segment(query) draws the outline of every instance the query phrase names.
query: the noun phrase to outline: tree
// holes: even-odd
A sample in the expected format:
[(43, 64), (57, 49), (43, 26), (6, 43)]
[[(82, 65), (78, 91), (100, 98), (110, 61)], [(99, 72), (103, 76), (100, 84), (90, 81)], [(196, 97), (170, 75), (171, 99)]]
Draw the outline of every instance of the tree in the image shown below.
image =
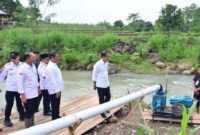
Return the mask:
[(148, 31), (153, 30), (153, 24), (152, 23), (147, 21), (145, 24), (144, 29), (144, 31)]
[(120, 29), (121, 30), (122, 30), (124, 25), (123, 22), (124, 21), (118, 20), (114, 22), (114, 27), (119, 27)]
[(12, 15), (13, 12), (15, 11), (16, 7), (21, 5), (19, 1), (20, 0), (14, 0), (16, 1), (12, 0), (1, 0), (0, 3), (0, 9), (7, 13), (7, 14)]
[(134, 31), (139, 32), (143, 31), (144, 30), (145, 22), (144, 20), (140, 19), (141, 20), (136, 20), (132, 22), (129, 24), (132, 28)]
[[(28, 0), (29, 2), (29, 13), (28, 13), (30, 17), (29, 18), (31, 22), (34, 21), (36, 22), (37, 25), (38, 19), (39, 19), (43, 17), (45, 12), (47, 8), (47, 7), (52, 6), (58, 3), (60, 0)], [(42, 14), (41, 15), (40, 8), (45, 2), (47, 3), (44, 10)], [(53, 13), (52, 13), (52, 14), (56, 15)]]
[(100, 22), (96, 25), (99, 26), (105, 26), (107, 28), (111, 28), (112, 25), (108, 22), (105, 20), (102, 22)]
[(159, 19), (163, 27), (163, 30), (167, 31), (167, 32), (169, 36), (169, 31), (172, 30), (178, 30), (182, 27), (184, 23), (181, 9), (178, 9), (176, 5), (167, 4), (164, 8), (161, 9), (161, 16), (160, 14)]
[(195, 13), (192, 25), (192, 31), (196, 32), (200, 32), (200, 8), (198, 8), (195, 12)]
[(197, 4), (193, 3), (189, 6), (184, 8), (183, 7), (184, 19), (184, 20), (188, 30), (189, 33), (190, 31), (190, 27), (192, 26), (195, 16), (197, 9), (199, 8)]
[(131, 13), (130, 15), (129, 13), (129, 17), (128, 15), (127, 21), (132, 22), (133, 22), (139, 19), (140, 18), (139, 13)]
[(27, 18), (27, 15), (28, 9), (20, 5), (18, 6), (17, 6), (15, 11), (14, 11), (12, 15), (13, 15), (13, 19), (18, 22), (25, 22)]

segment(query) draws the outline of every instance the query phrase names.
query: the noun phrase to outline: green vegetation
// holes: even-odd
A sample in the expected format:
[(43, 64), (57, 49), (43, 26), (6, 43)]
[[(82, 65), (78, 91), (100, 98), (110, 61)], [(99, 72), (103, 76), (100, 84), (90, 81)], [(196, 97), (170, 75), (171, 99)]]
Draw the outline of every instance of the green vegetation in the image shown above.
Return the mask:
[[(29, 29), (16, 28), (12, 28), (6, 30), (0, 31), (0, 52), (1, 65), (9, 60), (9, 53), (12, 51), (19, 51), (22, 58), (25, 51), (29, 51), (38, 50), (42, 53), (48, 53), (54, 51), (58, 51), (61, 55), (61, 62), (60, 64), (63, 69), (80, 69), (85, 70), (89, 64), (96, 62), (100, 57), (100, 52), (104, 50), (109, 50), (111, 53), (110, 58), (110, 62), (117, 64), (120, 69), (127, 69), (139, 73), (155, 73), (155, 65), (150, 62), (147, 57), (147, 51), (151, 49), (151, 52), (157, 53), (166, 60), (166, 63), (176, 63), (180, 61), (185, 61), (196, 67), (200, 64), (200, 39), (198, 36), (182, 34), (183, 33), (175, 33), (168, 36), (164, 34), (156, 34), (152, 36), (147, 36), (141, 32), (139, 36), (131, 37), (124, 37), (118, 36), (114, 34), (107, 34), (100, 36), (95, 36), (91, 34), (66, 34), (62, 32), (53, 32), (36, 34)], [(130, 42), (134, 44), (140, 40), (144, 40), (147, 42), (141, 42), (137, 45), (136, 50), (133, 54), (123, 53), (118, 53), (114, 50), (116, 46), (119, 41)]]

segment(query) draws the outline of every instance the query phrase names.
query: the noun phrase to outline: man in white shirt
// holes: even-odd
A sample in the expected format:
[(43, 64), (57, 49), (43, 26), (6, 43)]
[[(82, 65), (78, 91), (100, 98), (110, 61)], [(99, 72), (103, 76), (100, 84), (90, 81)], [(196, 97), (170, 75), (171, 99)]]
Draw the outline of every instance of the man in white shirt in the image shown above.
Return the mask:
[(17, 79), (17, 84), (18, 92), (19, 92), (21, 96), (21, 100), (24, 105), (25, 111), (25, 126), (26, 128), (30, 127), (34, 125), (34, 114), (37, 110), (37, 104), (38, 96), (41, 92), (39, 87), (37, 71), (35, 65), (34, 66), (35, 59), (35, 55), (31, 52), (27, 52), (29, 53), (25, 53), (24, 58), (25, 59), (25, 63), (20, 67)]
[(61, 92), (64, 88), (64, 85), (62, 76), (61, 71), (58, 67), (57, 64), (59, 61), (59, 54), (55, 52), (50, 54), (50, 60), (48, 64), (46, 69), (47, 83), (47, 88), (48, 92), (50, 95), (50, 99), (52, 110), (52, 120), (54, 120), (60, 118), (59, 114), (60, 106)]
[(24, 107), (23, 107), (21, 102), (20, 95), (17, 90), (17, 76), (19, 69), (22, 65), (23, 63), (19, 61), (20, 59), (19, 53), (17, 52), (11, 52), (10, 54), (11, 62), (5, 64), (4, 68), (0, 75), (0, 83), (2, 83), (2, 81), (6, 79), (5, 88), (6, 92), (5, 96), (6, 102), (5, 114), (4, 125), (8, 127), (11, 127), (13, 124), (10, 119), (10, 117), (12, 109), (14, 102), (14, 98), (16, 99), (16, 103), (17, 109), (20, 115), (19, 120), (22, 121), (24, 120)]
[(47, 54), (42, 54), (40, 55), (41, 61), (38, 68), (39, 80), (40, 80), (39, 82), (41, 91), (41, 95), (37, 98), (39, 98), (38, 104), (38, 108), (40, 103), (42, 96), (43, 98), (43, 115), (48, 116), (49, 116), (53, 113), (51, 113), (50, 104), (50, 98), (47, 88), (46, 83), (47, 85), (46, 78), (46, 67), (49, 61), (49, 55)]
[[(93, 82), (93, 86), (94, 90), (98, 89), (97, 90), (99, 98), (99, 103), (102, 104), (106, 102), (110, 101), (111, 96), (110, 92), (110, 88), (108, 76), (108, 65), (109, 57), (109, 53), (105, 51), (104, 50), (101, 54), (101, 59), (94, 65), (93, 72), (93, 76), (92, 78)], [(103, 113), (101, 114), (102, 118), (106, 118), (106, 117), (105, 113)], [(106, 112), (109, 113), (109, 112), (110, 111)]]
[[(0, 132), (4, 131), (2, 130), (4, 129), (0, 128)], [(0, 88), (0, 94), (2, 90)]]

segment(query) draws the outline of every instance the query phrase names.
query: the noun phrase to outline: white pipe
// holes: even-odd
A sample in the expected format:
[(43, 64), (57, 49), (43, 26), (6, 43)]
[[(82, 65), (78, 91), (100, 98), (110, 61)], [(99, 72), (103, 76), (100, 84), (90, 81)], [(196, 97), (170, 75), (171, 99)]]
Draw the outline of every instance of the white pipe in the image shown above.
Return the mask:
[(94, 107), (75, 113), (71, 115), (66, 116), (56, 120), (41, 124), (19, 131), (9, 134), (10, 135), (45, 135), (56, 131), (67, 127), (75, 123), (79, 120), (85, 120), (92, 117), (100, 114), (107, 111), (125, 104), (131, 101), (141, 97), (149, 94), (156, 91), (161, 89), (161, 86), (159, 85), (155, 85), (151, 87), (149, 87), (147, 88), (139, 91), (122, 97), (111, 101)]

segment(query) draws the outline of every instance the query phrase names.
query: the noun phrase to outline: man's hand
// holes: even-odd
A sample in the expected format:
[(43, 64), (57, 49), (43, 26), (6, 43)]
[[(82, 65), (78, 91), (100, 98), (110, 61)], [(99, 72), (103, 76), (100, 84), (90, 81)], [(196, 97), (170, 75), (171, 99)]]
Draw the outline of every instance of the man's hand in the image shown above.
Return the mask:
[(4, 69), (4, 68), (3, 66), (0, 70), (0, 74)]
[(24, 94), (21, 94), (21, 99), (22, 103), (25, 103), (23, 104), (27, 103), (27, 100)]
[(60, 98), (60, 92), (57, 92), (56, 94), (56, 98)]
[(97, 89), (96, 86), (96, 82), (93, 82), (93, 89), (96, 90)]
[(38, 93), (40, 96), (41, 92), (41, 91), (39, 87), (38, 88)]

